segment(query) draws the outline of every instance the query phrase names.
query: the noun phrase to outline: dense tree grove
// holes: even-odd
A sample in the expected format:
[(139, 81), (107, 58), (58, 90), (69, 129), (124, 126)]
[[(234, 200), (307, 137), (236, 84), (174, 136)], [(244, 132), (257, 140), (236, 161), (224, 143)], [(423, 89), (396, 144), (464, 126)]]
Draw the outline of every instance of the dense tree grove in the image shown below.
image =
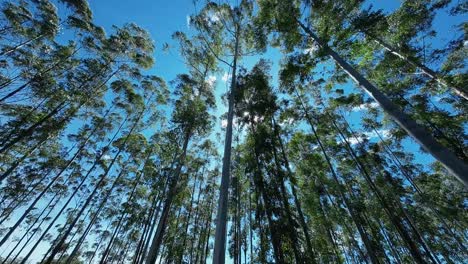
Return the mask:
[[(148, 32), (132, 22), (106, 31), (96, 23), (87, 0), (1, 0), (0, 33), (0, 256), (1, 264), (32, 263), (215, 263), (466, 263), (468, 256), (468, 127), (467, 22), (456, 25), (456, 34), (442, 40), (434, 28), (437, 15), (444, 13), (448, 18), (468, 14), (468, 2), (455, 0), (402, 0), (397, 9), (387, 13), (364, 0), (277, 0), (195, 1), (187, 32), (175, 31), (172, 36), (181, 59), (186, 65), (172, 81), (149, 73), (154, 66), (154, 52), (160, 52)], [(227, 72), (226, 93), (217, 99), (216, 81), (211, 77)], [(219, 114), (219, 101), (226, 106), (226, 113)], [(274, 50), (281, 54), (279, 59), (269, 55)]]

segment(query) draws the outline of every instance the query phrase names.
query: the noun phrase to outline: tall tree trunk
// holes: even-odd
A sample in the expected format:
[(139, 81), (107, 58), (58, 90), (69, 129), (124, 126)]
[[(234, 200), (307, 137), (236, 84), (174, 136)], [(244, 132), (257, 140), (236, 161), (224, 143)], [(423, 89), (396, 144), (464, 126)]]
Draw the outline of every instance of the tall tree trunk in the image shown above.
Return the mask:
[[(77, 253), (89, 232), (96, 221), (100, 213), (107, 201), (113, 190), (117, 184), (119, 180), (124, 173), (124, 172), (123, 168), (122, 170), (118, 175), (114, 181), (112, 185), (106, 193), (104, 197), (98, 207), (96, 211), (90, 220), (86, 228), (83, 233), (78, 240), (74, 248), (68, 257), (66, 261), (67, 263), (71, 263)], [(134, 189), (134, 187), (132, 192), (133, 194)]]
[(102, 254), (101, 259), (99, 262), (99, 264), (107, 263), (106, 262), (107, 258), (109, 255), (114, 244), (115, 239), (120, 231), (124, 219), (127, 214), (126, 212), (122, 212), (122, 213), (119, 218), (112, 234), (111, 238), (110, 238), (106, 248)]
[(339, 66), (364, 90), (371, 96), (394, 121), (410, 135), (428, 152), (436, 159), (453, 175), (467, 187), (468, 187), (468, 166), (456, 156), (446, 148), (437, 142), (427, 131), (399, 109), (387, 97), (349, 64), (345, 61), (315, 34), (311, 29), (304, 25), (301, 21), (297, 20), (297, 22), (300, 26), (324, 51), (328, 53)]
[(145, 248), (147, 238), (151, 236), (151, 234), (154, 229), (153, 218), (156, 218), (157, 214), (156, 210), (160, 201), (159, 199), (158, 199), (161, 194), (165, 192), (166, 184), (165, 184), (163, 188), (157, 195), (155, 193), (150, 206), (150, 211), (148, 215), (147, 221), (145, 222), (143, 232), (140, 238), (140, 241), (135, 254), (132, 264), (139, 264), (142, 257), (146, 253), (144, 253), (146, 250), (146, 246)]
[(232, 73), (228, 104), (228, 108), (227, 123), (225, 139), (223, 162), (222, 171), (221, 183), (220, 187), (218, 208), (216, 222), (215, 243), (213, 257), (213, 264), (224, 264), (225, 262), (226, 241), (227, 227), (228, 201), (228, 195), (230, 182), (231, 166), (231, 154), (232, 138), (235, 97), (237, 90), (237, 82), (236, 77), (237, 65), (237, 61), (239, 54), (240, 29), (238, 25), (236, 27), (235, 44), (235, 48), (233, 60)]
[[(194, 262), (193, 258), (194, 252), (193, 252), (195, 248), (198, 249), (198, 246), (195, 246), (195, 240), (199, 245), (202, 238), (202, 236), (201, 231), (197, 240), (197, 236), (200, 223), (198, 222), (203, 220), (202, 217), (203, 215), (200, 211), (200, 200), (202, 192), (202, 186), (204, 182), (205, 168), (204, 166), (202, 172), (202, 177), (199, 185), (197, 198), (196, 201), (197, 207), (195, 213), (195, 218), (193, 235), (191, 231), (190, 233), (193, 237), (191, 242), (190, 249), (189, 260), (191, 261), (188, 263), (196, 263), (196, 261)], [(186, 232), (189, 233), (187, 228)], [(197, 256), (199, 252), (197, 250)]]
[[(437, 217), (444, 227), (445, 231), (450, 234), (451, 237), (456, 240), (461, 250), (465, 252), (468, 252), (467, 248), (464, 245), (466, 244), (460, 239), (459, 235), (453, 232), (443, 216), (441, 216), (439, 212), (431, 201), (431, 200), (426, 194), (422, 192), (418, 185), (417, 185), (400, 160), (394, 153), (386, 143), (378, 130), (374, 127), (372, 127), (373, 130), (379, 138), (383, 145), (385, 150), (391, 158), (393, 162), (408, 181), (411, 185), (422, 198), (423, 196), (423, 201), (428, 202), (428, 207)], [(353, 133), (348, 122), (346, 122), (348, 129)], [(342, 116), (343, 120), (345, 118)]]
[[(105, 196), (102, 200), (100, 205), (98, 209), (89, 223), (88, 226), (78, 241), (75, 247), (72, 252), (68, 257), (67, 262), (71, 262), (76, 254), (77, 254), (80, 247), (90, 230), (104, 206), (107, 200), (119, 179), (122, 174), (123, 174), (124, 170), (122, 170), (114, 181), (111, 187), (107, 192)], [(130, 194), (127, 199), (127, 203), (133, 199), (133, 196), (143, 174), (141, 170), (136, 178), (134, 185)], [(118, 222), (117, 227), (121, 227), (120, 226), (123, 219), (127, 214), (126, 212), (123, 212)], [(150, 155), (148, 155), (144, 163), (146, 165), (149, 160)], [(112, 242), (112, 237), (109, 243), (110, 245)], [(143, 169), (145, 166), (143, 164)]]
[[(197, 183), (198, 173), (198, 168), (196, 168), (193, 186), (191, 192), (191, 198), (189, 207), (187, 208), (188, 212), (188, 214), (185, 225), (184, 230), (182, 245), (182, 251), (178, 259), (178, 263), (182, 263), (185, 250), (185, 246), (187, 238), (188, 234), (189, 236), (189, 231), (188, 233), (192, 213), (192, 209), (195, 198), (195, 192)], [(203, 171), (200, 176), (203, 177)], [(203, 182), (200, 182), (200, 187), (202, 183)], [(200, 194), (199, 192), (198, 197), (198, 199)]]
[[(143, 247), (143, 250), (138, 263), (141, 264), (146, 260), (146, 258), (152, 237), (150, 236), (154, 233), (153, 232), (156, 227), (156, 225), (161, 207), (163, 202), (162, 196), (166, 193), (166, 188), (168, 188), (168, 186), (166, 186), (164, 189), (163, 193), (161, 194), (161, 198), (159, 198), (159, 199), (153, 221), (152, 220), (151, 228), (149, 232)], [(170, 185), (169, 184), (169, 178), (168, 180), (166, 185)]]
[[(102, 243), (104, 240), (104, 235), (101, 235), (101, 236), (97, 245), (96, 246), (95, 250), (94, 250), (92, 255), (89, 259), (89, 263), (93, 263), (93, 261), (96, 255), (100, 248)], [(105, 231), (101, 233), (103, 234), (108, 231), (111, 225), (111, 223), (110, 221), (106, 227)]]
[[(249, 260), (252, 264), (253, 262), (253, 234), (252, 229), (253, 227), (252, 212), (253, 214), (252, 209), (251, 192), (249, 191), (248, 195), (249, 207), (248, 213), (249, 215), (249, 250), (250, 248), (249, 256)], [(250, 191), (252, 189), (250, 185)], [(249, 183), (251, 183), (250, 180)]]
[(207, 263), (204, 257), (205, 247), (205, 241), (209, 242), (210, 234), (210, 230), (212, 219), (213, 209), (214, 209), (212, 196), (209, 200), (208, 208), (208, 213), (204, 222), (204, 226), (200, 232), (199, 246), (196, 254), (194, 264), (199, 263), (198, 261), (200, 258), (200, 263)]
[(382, 234), (386, 241), (389, 246), (391, 253), (392, 251), (393, 257), (398, 264), (402, 263), (400, 254), (398, 252), (393, 242), (389, 237), (387, 232), (381, 222), (380, 219), (377, 219), (378, 224)]

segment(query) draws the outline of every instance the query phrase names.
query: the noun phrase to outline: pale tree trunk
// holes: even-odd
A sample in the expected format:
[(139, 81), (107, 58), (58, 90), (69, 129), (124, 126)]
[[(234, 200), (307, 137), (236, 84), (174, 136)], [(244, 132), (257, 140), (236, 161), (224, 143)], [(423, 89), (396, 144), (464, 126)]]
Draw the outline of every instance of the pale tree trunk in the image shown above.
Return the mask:
[(443, 165), (447, 170), (467, 187), (468, 187), (468, 165), (467, 165), (446, 148), (437, 142), (423, 127), (419, 125), (407, 115), (400, 110), (390, 99), (379, 90), (349, 64), (345, 61), (315, 34), (311, 29), (304, 25), (301, 21), (297, 20), (297, 22), (300, 26), (331, 58), (365, 91), (381, 106), (385, 113), (389, 115), (393, 120), (411, 136), (429, 153)]
[(228, 196), (230, 181), (232, 134), (233, 127), (234, 105), (235, 94), (237, 89), (236, 77), (237, 63), (239, 52), (239, 40), (240, 36), (239, 31), (239, 27), (236, 30), (234, 56), (232, 70), (231, 85), (229, 95), (228, 112), (223, 161), (221, 182), (219, 196), (218, 208), (216, 222), (215, 241), (213, 257), (213, 264), (224, 264), (225, 262), (226, 241), (228, 204)]

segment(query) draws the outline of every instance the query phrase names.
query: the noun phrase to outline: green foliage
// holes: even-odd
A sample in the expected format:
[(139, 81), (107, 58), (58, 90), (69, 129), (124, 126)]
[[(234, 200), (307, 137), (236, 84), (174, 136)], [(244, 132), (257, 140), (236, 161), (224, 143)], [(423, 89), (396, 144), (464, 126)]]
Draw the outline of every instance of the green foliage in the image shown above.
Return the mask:
[[(146, 30), (132, 23), (112, 27), (108, 33), (96, 23), (86, 0), (22, 0), (2, 2), (0, 17), (0, 240), (1, 260), (23, 264), (44, 254), (44, 263), (141, 263), (158, 259), (170, 263), (206, 263), (213, 258), (214, 247), (220, 236), (216, 234), (219, 197), (227, 197), (227, 252), (234, 263), (464, 263), (468, 257), (466, 249), (467, 207), (465, 187), (453, 178), (443, 164), (420, 152), (408, 133), (370, 96), (357, 89), (372, 83), (394, 107), (416, 123), (439, 144), (463, 162), (468, 162), (466, 126), (466, 101), (457, 92), (466, 90), (466, 22), (455, 27), (453, 36), (437, 36), (433, 23), (440, 14), (460, 15), (466, 13), (466, 3), (446, 0), (405, 0), (395, 10), (384, 12), (362, 0), (342, 1), (278, 0), (240, 1), (236, 7), (224, 2), (208, 1), (190, 17), (190, 28), (187, 32), (177, 31), (172, 35), (185, 66), (172, 81), (153, 75), (155, 43)], [(231, 158), (222, 158), (219, 131), (229, 133), (216, 121), (218, 86), (212, 78), (223, 72), (235, 72), (227, 97), (232, 109), (220, 118), (232, 116), (233, 130), (226, 137), (233, 144), (225, 146)], [(220, 193), (219, 179), (226, 174), (230, 183), (226, 193)], [(280, 61), (264, 58), (275, 47), (283, 53)], [(448, 42), (441, 49), (432, 49), (435, 40)]]

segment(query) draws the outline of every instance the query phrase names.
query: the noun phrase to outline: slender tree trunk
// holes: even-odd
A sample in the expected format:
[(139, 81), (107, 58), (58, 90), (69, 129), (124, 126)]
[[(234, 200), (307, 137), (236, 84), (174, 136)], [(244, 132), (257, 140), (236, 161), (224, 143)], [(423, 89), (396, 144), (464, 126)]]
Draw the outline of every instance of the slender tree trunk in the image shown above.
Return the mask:
[(273, 220), (272, 211), (272, 205), (269, 197), (266, 193), (265, 189), (265, 185), (261, 170), (260, 160), (259, 159), (258, 154), (255, 150), (256, 166), (257, 166), (256, 171), (256, 175), (254, 176), (255, 184), (259, 190), (259, 194), (260, 193), (265, 204), (265, 209), (268, 222), (268, 226), (270, 231), (271, 237), (271, 242), (273, 246), (274, 254), (275, 259), (276, 263), (284, 263), (284, 257), (280, 238), (277, 235), (274, 224)]
[[(210, 213), (210, 218), (209, 220), (210, 224), (208, 225), (208, 229), (206, 237), (206, 243), (204, 253), (204, 257), (202, 257), (203, 261), (203, 263), (207, 263), (207, 259), (209, 255), (209, 243), (211, 231), (211, 215)], [(212, 214), (212, 211), (211, 212)]]
[[(41, 236), (28, 253), (23, 259), (21, 263), (21, 264), (25, 264), (26, 263), (28, 259), (45, 236), (48, 232), (53, 226), (55, 222), (61, 215), (73, 198), (78, 191), (85, 182), (88, 177), (97, 165), (100, 160), (104, 155), (107, 151), (101, 151), (101, 152), (96, 158), (93, 164), (86, 174), (83, 178), (79, 185), (75, 189), (69, 198), (59, 211), (46, 229), (41, 235)], [(109, 142), (104, 149), (108, 149), (112, 143), (113, 143), (123, 127), (125, 123), (126, 119), (125, 119), (114, 134), (112, 138)]]
[[(145, 263), (144, 262), (147, 256), (148, 250), (148, 248), (150, 245), (151, 240), (153, 232), (156, 227), (156, 225), (161, 207), (163, 202), (162, 196), (167, 192), (165, 190), (163, 194), (162, 192), (161, 198), (160, 198), (157, 206), (157, 210), (154, 216), (153, 222), (151, 226), (150, 232), (149, 232), (144, 245), (141, 257), (140, 256), (139, 264)], [(169, 178), (167, 184), (168, 186), (169, 184)]]
[(40, 237), (29, 251), (26, 256), (22, 258), (21, 264), (25, 264), (38, 245), (39, 245), (57, 220), (61, 215), (73, 198), (78, 191), (85, 182), (91, 172), (97, 164), (101, 156), (97, 158), (96, 159), (92, 166), (88, 171), (86, 175), (85, 175), (80, 183), (70, 196), (66, 202), (59, 211), (54, 218), (49, 224), (48, 226), (41, 235)]
[(106, 248), (102, 254), (101, 259), (99, 262), (100, 264), (107, 263), (106, 261), (110, 254), (112, 250), (112, 247), (116, 238), (120, 231), (124, 219), (127, 214), (128, 213), (124, 212), (120, 215), (118, 222), (117, 220), (117, 224), (114, 229), (114, 232), (112, 232), (112, 235)]
[[(150, 204), (150, 213), (149, 211), (148, 217), (144, 224), (144, 228), (138, 245), (133, 259), (132, 264), (139, 264), (140, 258), (144, 249), (146, 240), (151, 234), (153, 229), (152, 228), (155, 225), (152, 225), (152, 221), (153, 217), (156, 212), (156, 208), (158, 205), (158, 200), (159, 192), (157, 196), (156, 194), (155, 194)], [(163, 189), (160, 193), (163, 193), (165, 190), (165, 185)], [(151, 231), (150, 230), (151, 227)]]
[(182, 167), (185, 161), (187, 149), (191, 134), (190, 130), (188, 130), (185, 136), (183, 147), (183, 152), (179, 159), (179, 161), (173, 175), (171, 177), (169, 189), (167, 197), (165, 201), (161, 217), (152, 242), (148, 256), (146, 260), (146, 264), (155, 264), (161, 246), (167, 223), (173, 199), (176, 194), (180, 177)]
[[(195, 247), (198, 249), (198, 246), (195, 246), (195, 242), (196, 240), (199, 245), (200, 240), (202, 239), (202, 235), (200, 231), (200, 236), (197, 240), (199, 221), (202, 221), (202, 215), (204, 215), (200, 213), (200, 200), (202, 192), (202, 186), (204, 182), (205, 172), (205, 167), (203, 167), (201, 178), (198, 190), (197, 201), (196, 200), (197, 207), (195, 213), (196, 218), (195, 218), (193, 234), (190, 232), (193, 236), (190, 247), (190, 251), (189, 258), (190, 262), (188, 263), (197, 263), (195, 262), (197, 261), (193, 262), (193, 255)], [(187, 228), (186, 232), (189, 233)], [(199, 252), (197, 250), (197, 256)]]
[(342, 69), (364, 90), (373, 98), (394, 121), (410, 135), (428, 152), (436, 159), (453, 175), (467, 187), (468, 187), (468, 166), (456, 156), (446, 148), (437, 142), (427, 131), (399, 109), (380, 91), (363, 76), (344, 60), (325, 43), (310, 29), (301, 22), (298, 19), (297, 22), (300, 26), (321, 48), (325, 50)]
[(225, 264), (226, 239), (227, 227), (228, 201), (229, 184), (231, 171), (231, 154), (232, 138), (235, 97), (237, 90), (237, 79), (236, 75), (237, 69), (237, 61), (239, 53), (240, 29), (238, 25), (236, 26), (235, 45), (232, 70), (231, 85), (228, 100), (228, 111), (223, 160), (221, 183), (220, 188), (218, 208), (216, 222), (215, 243), (213, 257), (213, 264)]
[[(208, 198), (210, 202), (209, 201), (208, 208), (208, 215), (207, 213), (206, 219), (204, 223), (204, 228), (200, 231), (200, 235), (201, 237), (199, 240), (199, 245), (195, 259), (195, 264), (199, 262), (197, 261), (200, 259), (200, 263), (206, 263), (206, 259), (205, 257), (204, 259), (205, 245), (205, 240), (207, 244), (209, 242), (210, 234), (210, 229), (212, 220), (213, 208), (214, 208), (213, 203), (213, 199)], [(205, 261), (205, 262), (202, 262), (202, 260)], [(200, 258), (199, 257), (200, 254)]]
[[(187, 208), (188, 212), (188, 217), (187, 215), (186, 223), (184, 229), (185, 231), (183, 235), (182, 247), (182, 251), (178, 259), (178, 263), (182, 263), (185, 250), (185, 246), (187, 238), (188, 234), (189, 236), (189, 231), (188, 233), (192, 213), (192, 209), (195, 197), (195, 191), (197, 183), (198, 173), (198, 168), (197, 168), (194, 173), (195, 173), (194, 181), (192, 190), (191, 191), (191, 198), (189, 207)], [(198, 195), (198, 199), (200, 197), (199, 196), (200, 192)], [(200, 177), (203, 177), (203, 173), (202, 171), (202, 176)], [(202, 183), (200, 182), (200, 187)]]
[[(94, 257), (95, 257), (97, 253), (100, 248), (101, 245), (104, 240), (104, 236), (102, 235), (101, 236), (95, 250), (93, 251), (93, 255), (90, 257), (89, 262), (89, 263), (93, 263)], [(108, 231), (111, 225), (111, 222), (109, 222), (108, 225), (107, 225), (105, 230), (102, 234), (103, 234)]]
[[(249, 213), (249, 242), (250, 240), (249, 246), (250, 252), (249, 256), (249, 260), (252, 264), (253, 262), (253, 234), (252, 229), (253, 225), (252, 216), (252, 205), (251, 198), (251, 194), (249, 191), (248, 195), (249, 207), (248, 215)], [(249, 186), (250, 188), (252, 187), (250, 186)], [(249, 182), (250, 184), (250, 181)]]
[[(421, 197), (423, 197), (423, 201), (425, 201), (428, 203), (428, 207), (437, 217), (444, 227), (445, 231), (449, 233), (457, 242), (463, 252), (468, 252), (467, 248), (464, 245), (464, 243), (457, 234), (454, 233), (449, 226), (446, 221), (435, 208), (435, 207), (432, 203), (430, 198), (424, 193), (421, 190), (414, 181), (413, 179), (407, 171), (405, 167), (401, 162), (398, 157), (397, 157), (386, 143), (380, 134), (380, 132), (374, 127), (372, 127), (374, 131), (379, 138), (389, 156), (391, 156), (394, 163), (400, 171)], [(348, 122), (346, 122), (348, 129), (350, 129), (350, 126)], [(345, 118), (342, 116), (343, 120)]]
[(148, 216), (148, 218), (145, 217), (145, 221), (146, 219), (142, 233), (139, 239), (135, 253), (133, 257), (132, 264), (136, 264), (137, 262), (142, 249), (143, 244), (145, 237), (146, 234), (148, 230), (149, 224), (154, 212), (153, 208), (149, 213)]
[[(114, 181), (113, 185), (107, 192), (100, 205), (98, 210), (97, 210), (85, 231), (81, 237), (78, 241), (74, 249), (68, 258), (66, 262), (71, 262), (76, 254), (77, 254), (80, 247), (85, 238), (89, 232), (91, 228), (104, 206), (107, 200), (119, 179), (122, 174), (123, 174), (124, 170), (122, 170)], [(133, 199), (133, 196), (143, 174), (140, 170), (135, 180), (135, 183), (129, 196), (127, 199), (127, 203)], [(123, 212), (120, 217), (116, 228), (117, 229), (119, 228), (124, 218), (127, 214), (126, 212)], [(112, 245), (113, 238), (111, 238), (108, 246)], [(149, 161), (149, 154), (144, 163), (145, 164)], [(143, 165), (143, 169), (144, 167), (145, 165)]]
[(377, 221), (379, 225), (381, 232), (386, 241), (389, 246), (391, 253), (392, 251), (393, 257), (398, 264), (402, 263), (401, 261), (401, 257), (396, 249), (395, 245), (394, 244), (389, 237), (387, 232), (381, 222), (379, 218)]
[(113, 190), (124, 173), (124, 172), (123, 168), (122, 170), (118, 175), (114, 181), (112, 185), (106, 193), (104, 197), (98, 207), (96, 211), (90, 220), (86, 228), (81, 236), (76, 243), (75, 247), (74, 248), (69, 256), (66, 261), (67, 263), (71, 263), (74, 258), (78, 252), (82, 244), (92, 227), (96, 221), (100, 213), (107, 201)]
[[(317, 195), (319, 212), (323, 219), (327, 235), (327, 238), (331, 244), (333, 253), (332, 260), (334, 262), (339, 262), (340, 258), (339, 258), (343, 253), (338, 248), (336, 240), (332, 221), (327, 213), (327, 206), (323, 203), (320, 192)], [(342, 200), (341, 204), (348, 209), (348, 212), (353, 222), (357, 228), (365, 247), (369, 254), (373, 254), (373, 248), (370, 252), (367, 246), (371, 245), (369, 237), (362, 224), (362, 219), (359, 214), (357, 214), (354, 208), (348, 207), (352, 205), (351, 204), (348, 199), (348, 198), (344, 196), (342, 189), (341, 183), (334, 182), (337, 184), (339, 189), (339, 196)], [(336, 211), (338, 211), (339, 205), (332, 198), (329, 192), (325, 188), (324, 184), (321, 184), (329, 202), (334, 207)], [(329, 255), (328, 251), (326, 255)], [(314, 183), (314, 188), (316, 188), (315, 185)]]

